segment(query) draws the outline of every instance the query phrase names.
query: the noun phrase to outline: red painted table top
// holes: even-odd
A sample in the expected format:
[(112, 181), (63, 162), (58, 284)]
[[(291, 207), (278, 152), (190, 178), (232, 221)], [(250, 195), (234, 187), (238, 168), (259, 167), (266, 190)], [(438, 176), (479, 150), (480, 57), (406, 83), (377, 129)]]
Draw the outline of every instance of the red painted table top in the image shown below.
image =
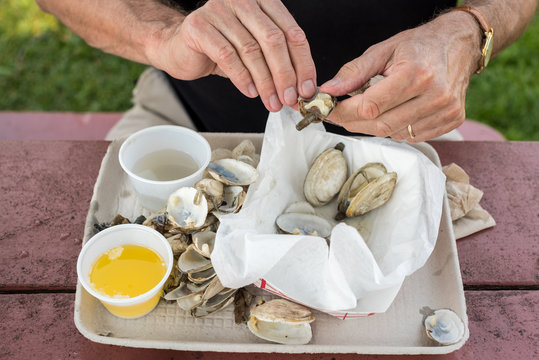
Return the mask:
[[(231, 354), (128, 349), (92, 343), (77, 332), (72, 319), (76, 279), (75, 264), (81, 245), (84, 223), (100, 164), (108, 145), (106, 141), (20, 141), (0, 140), (0, 256), (3, 260), (0, 264), (0, 336), (7, 345), (0, 347), (0, 358), (29, 358), (41, 353), (47, 358), (148, 358), (152, 357), (221, 359), (228, 358)], [(473, 358), (489, 355), (508, 358), (537, 358), (537, 317), (534, 310), (539, 301), (538, 288), (537, 249), (539, 229), (539, 185), (539, 142), (432, 142), (440, 157), (442, 164), (457, 163), (469, 174), (473, 185), (485, 192), (481, 204), (498, 221), (496, 226), (458, 241), (459, 258), (466, 292), (471, 338), (462, 349), (444, 357), (450, 359)], [(284, 359), (332, 359), (330, 354), (278, 356)], [(271, 359), (271, 354), (233, 354), (238, 359)], [(356, 359), (358, 355), (338, 355), (339, 359)]]

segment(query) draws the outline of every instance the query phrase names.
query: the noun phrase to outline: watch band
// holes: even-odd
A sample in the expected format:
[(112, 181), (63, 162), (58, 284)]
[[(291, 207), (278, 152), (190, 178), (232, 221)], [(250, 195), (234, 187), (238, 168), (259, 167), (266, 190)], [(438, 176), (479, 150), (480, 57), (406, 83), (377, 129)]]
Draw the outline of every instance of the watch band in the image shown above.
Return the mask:
[(469, 6), (461, 6), (450, 10), (453, 11), (464, 11), (470, 13), (475, 19), (482, 29), (484, 34), (483, 33), (484, 40), (482, 46), (481, 52), (482, 56), (479, 62), (479, 67), (476, 73), (480, 73), (487, 65), (490, 59), (492, 48), (493, 29), (489, 26), (487, 20), (480, 11), (473, 7)]

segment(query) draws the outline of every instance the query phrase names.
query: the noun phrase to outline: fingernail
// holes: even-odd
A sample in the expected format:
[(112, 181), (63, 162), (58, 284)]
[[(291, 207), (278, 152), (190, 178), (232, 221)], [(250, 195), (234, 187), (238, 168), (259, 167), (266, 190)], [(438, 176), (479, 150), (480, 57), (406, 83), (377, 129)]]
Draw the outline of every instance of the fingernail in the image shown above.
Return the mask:
[(258, 96), (258, 93), (254, 84), (252, 82), (248, 87), (248, 94), (253, 98)]
[(270, 98), (270, 104), (271, 108), (275, 111), (278, 111), (281, 107), (282, 106), (279, 100), (277, 95), (276, 94), (272, 94)]
[(295, 104), (297, 101), (297, 96), (298, 98), (296, 91), (294, 87), (289, 87), (291, 88), (287, 88), (284, 92), (284, 99), (286, 103), (286, 104), (290, 106)]
[(340, 82), (340, 79), (338, 78), (334, 78), (330, 80), (324, 84), (324, 86), (329, 87), (337, 86)]
[(311, 80), (307, 80), (302, 83), (302, 90), (306, 98), (307, 97), (313, 96), (316, 91), (316, 89), (313, 81)]

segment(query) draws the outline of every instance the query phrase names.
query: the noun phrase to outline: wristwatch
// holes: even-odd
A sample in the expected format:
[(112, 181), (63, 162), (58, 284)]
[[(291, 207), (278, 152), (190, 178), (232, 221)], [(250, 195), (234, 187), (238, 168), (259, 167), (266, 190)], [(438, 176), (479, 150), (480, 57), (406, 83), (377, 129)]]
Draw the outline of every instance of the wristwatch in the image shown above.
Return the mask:
[(483, 45), (482, 43), (481, 53), (482, 55), (479, 61), (479, 67), (476, 73), (480, 73), (488, 64), (491, 56), (493, 45), (493, 29), (488, 24), (485, 17), (477, 9), (470, 6), (461, 6), (450, 10), (453, 11), (464, 11), (470, 13), (476, 20), (481, 27), (484, 32)]

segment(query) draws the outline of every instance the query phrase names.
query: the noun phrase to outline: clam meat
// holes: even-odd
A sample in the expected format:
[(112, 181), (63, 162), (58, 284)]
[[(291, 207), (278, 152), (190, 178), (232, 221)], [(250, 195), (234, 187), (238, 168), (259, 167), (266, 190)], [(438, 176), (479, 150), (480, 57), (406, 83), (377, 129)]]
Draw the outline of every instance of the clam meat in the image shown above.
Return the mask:
[(306, 99), (300, 98), (298, 104), (300, 113), (304, 118), (296, 125), (296, 129), (300, 131), (312, 123), (317, 123), (326, 120), (337, 104), (337, 98), (329, 94), (317, 91), (317, 92), (312, 98)]

